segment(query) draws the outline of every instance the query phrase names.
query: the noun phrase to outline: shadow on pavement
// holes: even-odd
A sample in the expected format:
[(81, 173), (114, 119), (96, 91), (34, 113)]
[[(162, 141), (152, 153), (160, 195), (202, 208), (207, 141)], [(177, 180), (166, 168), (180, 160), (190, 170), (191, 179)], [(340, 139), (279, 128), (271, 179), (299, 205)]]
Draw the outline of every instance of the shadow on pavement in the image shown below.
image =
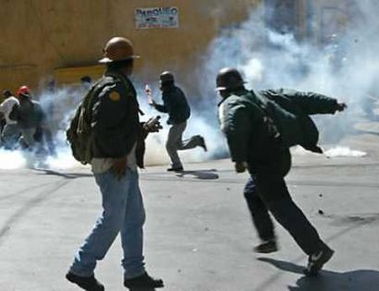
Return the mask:
[(190, 171), (184, 171), (178, 172), (177, 176), (180, 177), (184, 177), (188, 175), (191, 175), (198, 179), (202, 179), (206, 180), (217, 179), (219, 178), (219, 175), (217, 173), (213, 173), (218, 171), (215, 169), (210, 169), (212, 170), (208, 170)]
[(67, 179), (74, 179), (82, 177), (93, 177), (93, 174), (91, 173), (65, 173), (49, 169), (39, 168), (33, 168), (34, 171), (40, 172), (46, 175), (50, 175), (63, 177)]
[[(350, 291), (379, 291), (379, 271), (373, 270), (366, 270), (362, 269), (362, 270), (349, 271), (344, 273), (322, 270), (318, 277), (309, 277), (303, 276), (296, 281), (296, 286), (288, 286), (288, 290), (293, 291), (335, 291), (339, 290)], [(304, 267), (294, 264), (294, 263), (277, 260), (269, 258), (258, 258), (258, 260), (269, 263), (282, 270), (299, 274), (303, 274)]]

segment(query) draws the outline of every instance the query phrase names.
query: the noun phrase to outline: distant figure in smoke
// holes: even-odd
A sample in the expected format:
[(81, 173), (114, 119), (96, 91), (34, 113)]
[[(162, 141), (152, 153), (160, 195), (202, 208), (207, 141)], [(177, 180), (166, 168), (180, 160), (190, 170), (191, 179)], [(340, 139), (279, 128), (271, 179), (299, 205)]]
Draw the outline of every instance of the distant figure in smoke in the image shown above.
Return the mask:
[(54, 117), (55, 106), (56, 100), (54, 100), (55, 98), (54, 99), (56, 92), (56, 81), (55, 79), (51, 79), (47, 84), (47, 88), (48, 98), (46, 98), (45, 102), (41, 104), (46, 112), (47, 112), (48, 118), (52, 121)]
[(247, 168), (251, 177), (247, 184), (244, 192), (246, 200), (259, 236), (263, 242), (254, 249), (258, 253), (269, 253), (277, 250), (277, 246), (273, 223), (269, 214), (269, 210), (276, 219), (292, 236), (303, 251), (309, 256), (308, 265), (304, 272), (308, 276), (316, 275), (325, 263), (330, 260), (334, 252), (320, 239), (316, 230), (291, 198), (284, 179), (291, 166), (290, 146), (298, 144), (311, 151), (321, 153), (321, 148), (317, 145), (318, 139), (318, 130), (308, 114), (327, 113), (334, 113), (345, 109), (346, 105), (326, 96), (310, 92), (306, 93), (292, 90), (269, 90), (259, 91), (247, 90), (244, 85), (244, 81), (238, 70), (231, 68), (224, 68), (218, 74), (216, 79), (217, 87), (222, 100), (219, 104), (219, 119), (222, 131), (226, 136), (232, 160), (235, 164), (236, 173), (244, 172)]
[(85, 91), (89, 90), (92, 84), (92, 80), (91, 77), (87, 76), (84, 76), (80, 79), (82, 87)]
[(203, 148), (207, 152), (207, 148), (203, 136), (197, 135), (193, 136), (186, 140), (182, 140), (183, 134), (187, 126), (187, 121), (191, 115), (190, 108), (184, 93), (179, 87), (175, 85), (174, 76), (171, 72), (166, 71), (160, 74), (160, 88), (162, 92), (162, 96), (163, 104), (157, 104), (152, 98), (149, 104), (157, 110), (164, 113), (168, 113), (169, 117), (167, 123), (171, 125), (166, 143), (166, 149), (171, 161), (171, 167), (166, 170), (169, 171), (183, 171), (183, 165), (178, 154), (178, 150), (185, 150), (194, 148), (198, 146)]
[[(22, 146), (30, 150), (35, 149), (36, 145), (41, 142), (43, 130), (47, 128), (46, 121), (46, 115), (41, 106), (39, 102), (32, 99), (32, 95), (30, 89), (26, 86), (22, 86), (18, 89), (17, 96), (19, 100), (19, 104), (15, 105), (12, 110), (10, 114), (11, 119), (17, 122), (21, 132), (21, 137), (20, 142)], [(42, 148), (36, 149), (38, 150)]]
[(5, 124), (1, 132), (1, 144), (5, 149), (9, 149), (11, 150), (15, 148), (21, 133), (17, 123), (17, 121), (10, 119), (9, 116), (14, 106), (19, 106), (19, 102), (17, 98), (8, 90), (4, 90), (3, 93), (5, 99), (0, 105), (0, 111), (3, 115), (5, 120)]
[(362, 100), (360, 100), (360, 103), (363, 110), (365, 114), (366, 118), (367, 118), (371, 121), (377, 121), (379, 118), (379, 117), (376, 113), (377, 106), (376, 103), (377, 103), (379, 99), (371, 94), (366, 94)]

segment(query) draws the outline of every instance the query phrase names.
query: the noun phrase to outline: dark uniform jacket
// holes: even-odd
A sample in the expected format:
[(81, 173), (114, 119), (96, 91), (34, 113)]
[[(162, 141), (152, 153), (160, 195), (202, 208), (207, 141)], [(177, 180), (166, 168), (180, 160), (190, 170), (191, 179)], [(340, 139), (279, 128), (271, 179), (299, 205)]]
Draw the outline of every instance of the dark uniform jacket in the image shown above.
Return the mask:
[(145, 148), (142, 127), (142, 125), (139, 120), (139, 106), (135, 88), (128, 78), (120, 72), (108, 70), (104, 75), (98, 86), (102, 89), (95, 93), (94, 99), (92, 98), (90, 106), (92, 108), (91, 123), (93, 130), (93, 135), (94, 141), (92, 147), (93, 157), (100, 158), (118, 158), (123, 157), (129, 154), (137, 142), (137, 148), (136, 153), (138, 166), (143, 168), (143, 156)]
[(257, 167), (280, 167), (284, 175), (289, 170), (290, 164), (288, 147), (299, 144), (311, 150), (317, 151), (318, 133), (316, 126), (308, 115), (318, 113), (335, 113), (338, 104), (336, 100), (319, 94), (279, 89), (281, 90), (268, 90), (256, 92), (243, 90), (228, 97), (219, 103), (219, 118), (221, 129), (226, 136), (232, 160), (236, 162), (248, 162), (250, 171), (254, 172)]
[(167, 122), (169, 124), (179, 124), (185, 122), (190, 116), (190, 108), (185, 96), (182, 90), (178, 87), (174, 85), (164, 86), (163, 88), (162, 95), (163, 105), (157, 104), (156, 103), (155, 107), (158, 111), (170, 114)]
[(320, 152), (321, 150), (318, 146), (319, 133), (315, 124), (309, 115), (318, 114), (334, 114), (338, 107), (338, 103), (336, 99), (312, 92), (304, 92), (288, 89), (280, 89), (278, 90), (263, 90), (256, 93), (252, 92), (252, 95), (254, 95), (262, 101), (263, 105), (266, 109), (266, 113), (272, 117), (280, 132), (282, 140), (286, 146), (290, 147), (295, 145), (299, 145), (308, 150), (315, 152)]
[(39, 102), (32, 100), (31, 97), (25, 97), (21, 96), (19, 105), (15, 105), (12, 109), (10, 115), (10, 119), (17, 121), (18, 126), (22, 129), (36, 128), (41, 126), (45, 121), (46, 116)]

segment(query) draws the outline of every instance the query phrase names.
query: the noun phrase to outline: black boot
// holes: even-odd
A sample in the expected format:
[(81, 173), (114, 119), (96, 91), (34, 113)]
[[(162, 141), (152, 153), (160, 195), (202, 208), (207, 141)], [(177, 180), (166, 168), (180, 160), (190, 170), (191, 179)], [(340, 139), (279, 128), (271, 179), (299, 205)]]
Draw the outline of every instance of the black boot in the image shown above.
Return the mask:
[(138, 288), (151, 288), (151, 289), (164, 287), (163, 281), (161, 279), (157, 279), (150, 277), (146, 272), (141, 275), (140, 276), (129, 279), (125, 279), (124, 282), (124, 286), (130, 289), (131, 290)]
[(303, 270), (303, 273), (307, 276), (317, 276), (317, 275), (322, 268), (324, 264), (330, 260), (334, 253), (334, 251), (328, 247), (326, 245), (323, 249), (316, 253), (309, 256), (307, 268)]
[(76, 275), (70, 272), (66, 274), (66, 279), (71, 282), (78, 285), (80, 287), (85, 290), (90, 291), (103, 291), (105, 290), (103, 285), (95, 279), (94, 275), (93, 275), (89, 277), (84, 277)]
[(269, 241), (265, 241), (253, 248), (253, 251), (257, 253), (270, 253), (275, 252), (278, 250), (278, 246), (277, 245), (276, 240), (267, 240)]

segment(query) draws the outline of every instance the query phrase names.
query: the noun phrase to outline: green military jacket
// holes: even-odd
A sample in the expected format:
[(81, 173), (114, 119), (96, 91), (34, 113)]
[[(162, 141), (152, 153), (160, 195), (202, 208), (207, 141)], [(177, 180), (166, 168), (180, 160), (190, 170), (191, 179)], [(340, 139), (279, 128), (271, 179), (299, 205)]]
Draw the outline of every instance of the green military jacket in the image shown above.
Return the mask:
[(139, 118), (140, 111), (135, 88), (127, 77), (119, 72), (114, 70), (108, 70), (104, 75), (100, 83), (103, 82), (106, 86), (101, 86), (101, 90), (97, 92), (89, 105), (91, 114), (91, 124), (93, 128), (94, 138), (92, 149), (93, 153), (93, 157), (102, 158), (119, 158), (127, 155), (132, 149), (135, 144), (137, 144), (136, 153), (137, 163), (139, 167), (143, 168), (143, 157), (145, 149), (144, 137), (145, 137)]
[(338, 103), (336, 99), (312, 92), (304, 92), (287, 89), (280, 89), (278, 90), (263, 90), (256, 93), (255, 94), (263, 104), (263, 107), (268, 115), (271, 116), (277, 126), (284, 144), (289, 147), (296, 145), (300, 145), (305, 149), (316, 152), (322, 152), (318, 146), (319, 134), (317, 127), (309, 115), (318, 114), (334, 114), (338, 107)]
[(226, 136), (232, 160), (236, 162), (240, 162), (245, 161), (254, 163), (260, 159), (260, 155), (268, 145), (261, 144), (276, 140), (284, 147), (288, 148), (295, 145), (300, 145), (309, 150), (317, 152), (322, 150), (317, 146), (319, 133), (315, 124), (309, 116), (310, 114), (325, 113), (334, 113), (337, 109), (338, 105), (337, 100), (323, 95), (310, 92), (303, 92), (292, 90), (280, 89), (278, 90), (264, 90), (256, 92), (252, 91), (242, 90), (226, 98), (219, 105), (219, 118), (221, 129)]

